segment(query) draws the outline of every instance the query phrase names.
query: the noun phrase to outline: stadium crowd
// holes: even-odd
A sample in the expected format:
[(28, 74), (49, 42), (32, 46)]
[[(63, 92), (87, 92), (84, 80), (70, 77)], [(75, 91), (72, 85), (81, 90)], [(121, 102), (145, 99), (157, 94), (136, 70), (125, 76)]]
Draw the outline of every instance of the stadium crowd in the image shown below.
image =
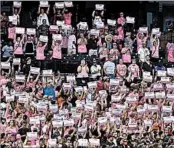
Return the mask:
[[(174, 70), (173, 66), (167, 68), (163, 63), (163, 59), (159, 57), (160, 42), (159, 38), (161, 33), (159, 28), (150, 29), (140, 25), (138, 29), (134, 29), (135, 17), (125, 16), (121, 11), (118, 18), (112, 17), (105, 20), (105, 6), (97, 3), (91, 17), (92, 21), (92, 29), (84, 18), (74, 26), (71, 24), (73, 14), (70, 9), (74, 6), (72, 2), (55, 2), (54, 6), (50, 7), (49, 2), (43, 0), (38, 7), (38, 15), (37, 20), (34, 20), (31, 28), (24, 28), (21, 24), (20, 20), (22, 2), (13, 2), (13, 14), (9, 17), (2, 11), (1, 18), (1, 29), (4, 33), (1, 39), (1, 72), (0, 77), (1, 119), (0, 128), (1, 138), (0, 140), (2, 148), (74, 148), (88, 147), (93, 148), (97, 147), (106, 148), (174, 148), (174, 100)], [(80, 57), (80, 64), (76, 67), (71, 67), (77, 71), (73, 74), (63, 75), (57, 65), (67, 55), (71, 57), (76, 56)], [(168, 43), (166, 47), (168, 55), (168, 61), (174, 62), (174, 43)], [(91, 58), (91, 65), (86, 60), (87, 56)], [(48, 15), (52, 8), (54, 16)]]

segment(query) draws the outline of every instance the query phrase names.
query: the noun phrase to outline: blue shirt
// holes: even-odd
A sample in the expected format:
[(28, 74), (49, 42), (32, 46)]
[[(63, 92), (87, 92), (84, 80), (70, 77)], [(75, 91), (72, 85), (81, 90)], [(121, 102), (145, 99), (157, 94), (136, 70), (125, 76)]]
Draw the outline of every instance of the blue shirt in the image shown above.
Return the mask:
[(3, 53), (3, 57), (10, 57), (11, 55), (12, 50), (13, 52), (13, 47), (11, 46), (5, 45), (2, 49)]
[(45, 87), (43, 91), (44, 95), (51, 96), (52, 96), (55, 101), (55, 93), (54, 86), (52, 85), (49, 87)]

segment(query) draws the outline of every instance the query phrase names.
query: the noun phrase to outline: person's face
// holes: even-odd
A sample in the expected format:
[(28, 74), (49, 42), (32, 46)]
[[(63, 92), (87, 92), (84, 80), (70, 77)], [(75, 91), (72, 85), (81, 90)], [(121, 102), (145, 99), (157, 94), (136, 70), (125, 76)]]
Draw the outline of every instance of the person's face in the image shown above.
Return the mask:
[(85, 65), (85, 61), (83, 59), (81, 62), (81, 65)]
[(31, 37), (29, 35), (28, 40), (29, 41), (31, 41)]
[(147, 47), (145, 46), (147, 45), (143, 43), (143, 48)]
[(123, 62), (121, 58), (119, 61), (119, 64), (123, 64)]
[(40, 41), (39, 46), (42, 47), (42, 43)]
[(60, 14), (60, 10), (57, 10), (57, 14)]
[(128, 46), (129, 45), (125, 43), (124, 45), (127, 49)]
[(106, 47), (106, 43), (103, 43), (103, 47)]
[(20, 37), (17, 37), (17, 41), (19, 42), (20, 41)]
[(83, 38), (84, 37), (83, 34), (80, 34), (80, 37)]
[(6, 13), (4, 11), (2, 15), (5, 16), (6, 16)]
[(50, 81), (47, 85), (49, 88), (51, 85)]
[(10, 126), (14, 126), (14, 121), (10, 121)]
[(120, 13), (120, 17), (124, 17), (124, 14), (122, 13)]
[(44, 9), (41, 9), (41, 14), (45, 13), (44, 12)]
[(132, 64), (136, 64), (136, 61), (134, 60), (132, 60)]
[(113, 47), (115, 50), (117, 46), (115, 45), (117, 44), (113, 44)]
[(46, 20), (44, 18), (43, 22), (44, 26), (46, 24)]

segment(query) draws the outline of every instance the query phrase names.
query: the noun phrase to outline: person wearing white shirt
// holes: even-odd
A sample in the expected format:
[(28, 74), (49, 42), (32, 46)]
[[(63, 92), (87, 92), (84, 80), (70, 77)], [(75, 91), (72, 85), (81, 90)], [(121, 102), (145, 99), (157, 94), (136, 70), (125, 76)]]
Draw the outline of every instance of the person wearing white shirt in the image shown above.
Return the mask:
[(105, 75), (112, 79), (116, 78), (115, 77), (115, 69), (116, 67), (114, 62), (112, 62), (112, 57), (109, 57), (109, 60), (104, 63), (103, 68)]
[(69, 55), (76, 54), (76, 37), (73, 32), (72, 32), (70, 36), (68, 38), (68, 53)]
[(99, 76), (101, 76), (101, 66), (97, 64), (96, 60), (94, 58), (93, 60), (93, 64), (90, 69), (91, 73), (91, 78), (95, 79)]
[(46, 25), (50, 26), (49, 25), (49, 22), (47, 14), (48, 16), (49, 12), (49, 8), (48, 6), (47, 11), (45, 14), (44, 9), (41, 9), (39, 5), (38, 11), (39, 17), (38, 15), (37, 24), (38, 28), (41, 24), (42, 25), (43, 20), (46, 20)]
[(150, 55), (149, 49), (147, 48), (146, 47), (146, 43), (143, 43), (141, 48), (138, 50), (138, 54), (140, 62), (145, 62), (146, 58), (146, 57)]

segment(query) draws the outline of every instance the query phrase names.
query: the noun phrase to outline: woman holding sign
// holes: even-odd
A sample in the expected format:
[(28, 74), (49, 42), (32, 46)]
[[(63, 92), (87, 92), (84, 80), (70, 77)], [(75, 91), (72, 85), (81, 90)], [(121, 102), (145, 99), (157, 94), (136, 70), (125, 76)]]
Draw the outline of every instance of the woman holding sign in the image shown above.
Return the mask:
[(83, 36), (85, 35), (81, 33), (80, 36), (81, 37), (77, 40), (78, 48), (78, 53), (87, 53), (87, 49), (86, 44), (87, 46), (87, 39)]
[(44, 51), (47, 45), (47, 44), (46, 42), (43, 46), (43, 43), (39, 41), (36, 47), (36, 60), (38, 60), (38, 67), (43, 67), (42, 64), (43, 63), (45, 58), (44, 53)]
[(150, 47), (152, 54), (151, 52), (151, 57), (157, 59), (159, 58), (159, 44), (160, 46), (159, 38), (155, 35), (151, 34), (150, 43)]
[(14, 43), (14, 56), (17, 58), (21, 58), (23, 55), (23, 46), (25, 35), (24, 33), (22, 37), (22, 38), (18, 36), (17, 39), (15, 34)]
[(58, 69), (57, 68), (58, 63), (57, 62), (58, 59), (62, 59), (61, 43), (61, 41), (56, 41), (56, 42), (53, 40), (52, 48), (53, 52), (52, 57), (54, 62), (52, 63), (54, 63), (53, 68), (55, 73), (56, 71), (56, 74)]

